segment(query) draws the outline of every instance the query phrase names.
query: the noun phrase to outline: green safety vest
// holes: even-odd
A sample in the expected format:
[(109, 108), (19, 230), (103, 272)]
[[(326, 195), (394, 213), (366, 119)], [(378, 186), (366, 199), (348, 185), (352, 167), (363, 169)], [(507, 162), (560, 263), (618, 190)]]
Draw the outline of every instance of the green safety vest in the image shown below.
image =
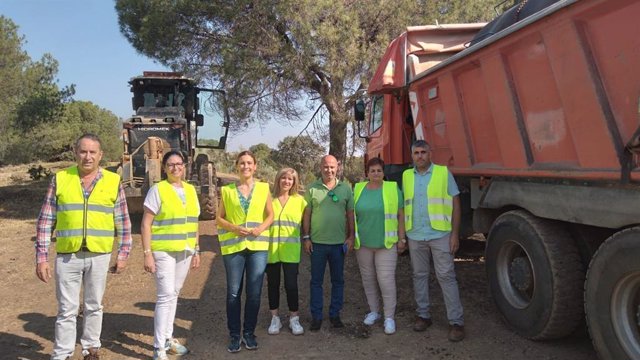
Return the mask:
[(273, 201), (273, 206), (275, 217), (274, 221), (270, 228), (270, 238), (268, 258), (268, 263), (284, 262), (285, 263), (299, 263), (301, 254), (300, 230), (305, 201), (303, 197), (299, 195), (294, 195), (289, 197), (284, 209), (276, 197)]
[[(397, 183), (390, 181), (383, 181), (382, 189), (384, 213), (384, 230), (385, 234), (384, 239), (384, 244), (387, 249), (391, 248), (398, 240), (398, 222), (397, 218), (398, 214), (398, 196)], [(354, 203), (356, 205), (363, 190), (366, 186), (368, 182), (360, 182), (355, 185), (354, 192)], [(358, 233), (357, 218), (357, 214), (356, 212), (355, 231), (355, 249), (360, 249), (360, 241)]]
[(96, 183), (89, 197), (85, 198), (79, 175), (77, 165), (61, 171), (56, 174), (56, 199), (57, 203), (56, 218), (56, 249), (58, 253), (72, 253), (80, 250), (84, 239), (88, 250), (97, 253), (108, 253), (112, 251), (115, 234), (114, 209), (119, 190), (120, 177), (115, 173), (102, 169), (102, 177)]
[[(427, 187), (428, 207), (428, 214), (432, 229), (443, 231), (451, 231), (452, 227), (451, 218), (452, 220), (453, 206), (452, 198), (448, 193), (448, 171), (446, 166), (433, 164), (430, 181)], [(405, 228), (407, 232), (412, 229), (412, 206), (414, 195), (414, 169), (410, 168), (403, 172), (403, 188), (405, 207), (404, 205), (405, 223)]]
[(187, 248), (194, 250), (197, 244), (198, 218), (200, 213), (198, 203), (199, 200), (194, 186), (183, 181), (182, 184), (184, 190), (186, 205), (184, 204), (174, 188), (168, 181), (164, 180), (155, 185), (157, 186), (161, 202), (160, 211), (154, 218), (151, 229), (151, 251), (157, 251), (176, 252), (183, 251)]
[[(251, 228), (257, 227), (263, 223), (264, 219), (264, 212), (269, 192), (269, 184), (261, 182), (255, 182), (251, 200), (247, 213), (243, 211), (235, 184), (226, 185), (221, 188), (221, 195), (225, 208), (225, 215), (226, 219), (233, 224)], [(267, 229), (258, 236), (252, 236), (242, 237), (231, 231), (228, 231), (218, 226), (218, 237), (222, 255), (232, 254), (247, 249), (254, 251), (267, 251), (269, 246), (269, 229)]]

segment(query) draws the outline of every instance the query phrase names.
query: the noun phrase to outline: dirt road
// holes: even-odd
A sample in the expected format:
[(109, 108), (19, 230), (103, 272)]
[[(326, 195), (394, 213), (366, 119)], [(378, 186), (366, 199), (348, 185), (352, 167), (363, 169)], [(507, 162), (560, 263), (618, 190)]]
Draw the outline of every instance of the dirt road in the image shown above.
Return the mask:
[[(595, 360), (596, 356), (584, 327), (567, 339), (551, 342), (532, 342), (519, 337), (505, 327), (488, 293), (480, 247), (467, 248), (456, 264), (466, 321), (467, 337), (462, 343), (447, 342), (447, 328), (444, 305), (438, 283), (431, 281), (434, 325), (424, 333), (416, 333), (411, 330), (414, 312), (409, 256), (400, 257), (397, 274), (398, 285), (397, 334), (385, 335), (380, 323), (370, 328), (360, 325), (367, 309), (355, 256), (351, 253), (346, 259), (346, 284), (345, 305), (342, 316), (346, 328), (334, 331), (326, 321), (321, 331), (296, 337), (286, 330), (275, 336), (267, 335), (266, 329), (270, 320), (267, 305), (265, 288), (257, 333), (260, 348), (256, 351), (243, 350), (237, 354), (226, 353), (227, 335), (225, 316), (225, 287), (224, 270), (221, 258), (213, 259), (218, 247), (213, 222), (200, 222), (203, 266), (188, 277), (179, 302), (175, 332), (175, 336), (186, 342), (193, 351), (184, 359), (237, 359), (292, 358), (315, 359), (537, 359), (572, 359)], [(56, 308), (54, 283), (44, 284), (35, 277), (33, 241), (35, 222), (46, 187), (46, 182), (0, 187), (0, 288), (0, 359), (20, 359), (45, 360), (51, 351)], [(109, 276), (104, 304), (105, 308), (101, 353), (103, 359), (146, 359), (152, 355), (153, 310), (155, 298), (155, 286), (152, 277), (143, 271), (139, 229), (136, 225), (134, 237), (135, 246), (127, 268), (123, 274)], [(305, 257), (301, 265), (299, 280), (302, 324), (307, 328), (310, 320), (308, 309), (309, 262)], [(325, 291), (330, 287), (326, 274)]]

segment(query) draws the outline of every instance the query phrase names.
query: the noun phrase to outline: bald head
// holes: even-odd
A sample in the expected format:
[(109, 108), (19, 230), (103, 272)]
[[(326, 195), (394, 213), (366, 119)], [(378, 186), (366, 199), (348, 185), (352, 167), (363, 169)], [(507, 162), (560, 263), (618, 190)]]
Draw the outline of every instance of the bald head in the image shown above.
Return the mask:
[(338, 162), (336, 158), (332, 155), (327, 155), (322, 158), (321, 163), (321, 171), (322, 175), (323, 183), (330, 185), (334, 183), (335, 181), (338, 168)]

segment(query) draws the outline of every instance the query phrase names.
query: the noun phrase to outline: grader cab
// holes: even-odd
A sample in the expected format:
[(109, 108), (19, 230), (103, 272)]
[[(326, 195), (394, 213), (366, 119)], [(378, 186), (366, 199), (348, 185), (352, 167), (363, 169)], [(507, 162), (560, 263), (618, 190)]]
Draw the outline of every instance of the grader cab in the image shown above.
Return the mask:
[(215, 206), (204, 206), (208, 203), (215, 203), (217, 181), (215, 167), (209, 159), (212, 150), (225, 148), (229, 123), (224, 91), (198, 88), (195, 80), (174, 72), (144, 72), (142, 76), (132, 78), (129, 82), (133, 94), (132, 105), (135, 114), (123, 122), (123, 155), (118, 171), (121, 175), (129, 207), (130, 213), (141, 213), (143, 202), (149, 187), (163, 179), (161, 160), (165, 153), (173, 150), (180, 151), (186, 159), (184, 180), (196, 186), (200, 199), (203, 219), (215, 219)]

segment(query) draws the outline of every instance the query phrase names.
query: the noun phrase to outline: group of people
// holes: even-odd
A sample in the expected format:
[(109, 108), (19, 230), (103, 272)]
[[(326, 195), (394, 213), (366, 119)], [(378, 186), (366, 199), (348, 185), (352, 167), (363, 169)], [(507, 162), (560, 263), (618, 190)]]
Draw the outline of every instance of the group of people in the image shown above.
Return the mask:
[[(344, 301), (344, 260), (347, 253), (355, 251), (369, 308), (363, 322), (371, 326), (384, 317), (384, 333), (395, 334), (396, 284), (397, 255), (409, 248), (417, 310), (414, 331), (424, 331), (432, 324), (428, 289), (431, 259), (444, 296), (449, 326), (448, 340), (459, 341), (465, 337), (463, 313), (454, 268), (454, 255), (458, 248), (458, 230), (460, 219), (459, 190), (447, 167), (431, 163), (430, 144), (418, 139), (411, 148), (414, 167), (403, 171), (401, 189), (396, 182), (384, 181), (384, 162), (376, 157), (367, 162), (367, 180), (351, 186), (337, 178), (338, 160), (329, 154), (321, 159), (321, 178), (306, 187), (304, 196), (299, 195), (300, 183), (297, 172), (289, 167), (277, 173), (272, 194), (269, 184), (254, 179), (258, 161), (250, 151), (243, 151), (237, 157), (236, 168), (240, 181), (222, 187), (217, 220), (218, 238), (226, 274), (226, 315), (230, 338), (227, 350), (232, 353), (240, 351), (242, 345), (249, 350), (257, 349), (256, 330), (264, 273), (267, 277), (269, 310), (272, 316), (267, 333), (279, 334), (283, 326), (279, 311), (281, 275), (283, 275), (289, 315), (288, 327), (295, 336), (305, 333), (299, 317), (298, 276), (302, 250), (309, 256), (311, 265), (310, 295), (311, 331), (321, 330), (323, 318), (323, 284), (327, 262), (331, 279), (329, 318), (332, 327), (343, 328), (340, 314)], [(58, 304), (52, 360), (71, 358), (74, 352), (80, 291), (83, 286), (83, 332), (80, 340), (84, 359), (99, 359), (103, 296), (108, 271), (119, 273), (125, 268), (131, 247), (131, 227), (123, 188), (119, 176), (99, 166), (102, 155), (100, 140), (95, 135), (85, 134), (75, 144), (76, 165), (57, 173), (51, 181), (37, 224), (36, 251), (36, 275), (46, 283), (53, 277), (48, 258), (48, 249), (54, 229), (56, 233), (55, 281)], [(161, 165), (167, 178), (151, 187), (145, 199), (141, 230), (145, 270), (155, 276), (157, 296), (154, 318), (154, 359), (168, 359), (167, 354), (184, 355), (189, 350), (172, 336), (179, 293), (190, 270), (200, 267), (198, 219), (201, 210), (195, 188), (184, 180), (185, 157), (179, 151), (170, 151), (164, 155)], [(109, 269), (114, 234), (119, 240), (116, 264)], [(241, 303), (243, 284), (246, 292), (244, 310)]]

